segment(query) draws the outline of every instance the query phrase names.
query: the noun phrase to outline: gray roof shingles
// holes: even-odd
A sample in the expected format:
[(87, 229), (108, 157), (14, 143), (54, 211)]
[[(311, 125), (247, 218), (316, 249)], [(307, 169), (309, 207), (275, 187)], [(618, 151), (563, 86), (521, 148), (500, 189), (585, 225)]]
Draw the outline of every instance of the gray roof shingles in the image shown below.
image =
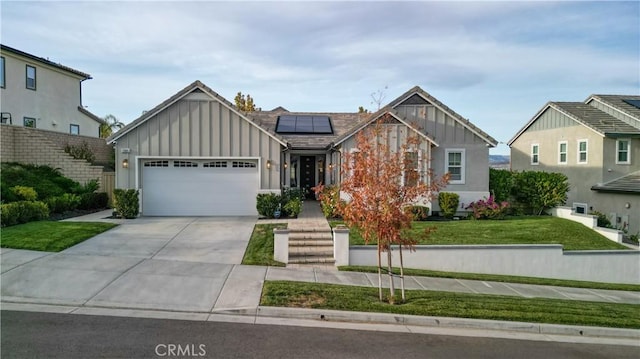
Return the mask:
[(549, 102), (550, 106), (554, 107), (567, 114), (572, 118), (582, 124), (604, 135), (617, 134), (636, 134), (640, 135), (640, 129), (632, 126), (590, 105), (580, 102)]
[(635, 100), (640, 101), (640, 95), (606, 95), (598, 94), (590, 96), (590, 98), (594, 98), (600, 100), (600, 101), (609, 105), (630, 116), (635, 118), (640, 119), (640, 109), (623, 101), (626, 100)]
[(606, 183), (593, 186), (591, 189), (596, 191), (609, 192), (615, 192), (632, 194), (636, 194), (640, 195), (640, 171), (637, 171), (622, 177)]

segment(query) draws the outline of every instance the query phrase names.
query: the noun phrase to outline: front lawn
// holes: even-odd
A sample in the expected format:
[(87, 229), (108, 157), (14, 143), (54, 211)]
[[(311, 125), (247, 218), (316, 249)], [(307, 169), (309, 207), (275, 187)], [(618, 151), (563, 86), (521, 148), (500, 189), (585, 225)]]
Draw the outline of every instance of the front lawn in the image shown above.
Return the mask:
[(581, 325), (640, 329), (640, 312), (639, 305), (536, 298), (524, 298), (508, 296), (468, 294), (420, 290), (406, 290), (406, 303), (392, 305), (378, 301), (378, 289), (374, 287), (360, 287), (328, 284), (279, 281), (267, 281), (264, 285), (261, 300), (262, 306), (298, 307), (352, 311), (390, 313), (411, 315), (453, 317), (574, 325)]
[[(533, 216), (529, 217), (517, 217), (500, 220), (465, 220), (413, 222), (412, 232), (419, 233), (428, 227), (436, 227), (427, 240), (419, 243), (425, 245), (490, 245), (513, 244), (561, 244), (565, 250), (611, 250), (628, 249), (627, 247), (609, 240), (603, 236), (579, 223), (555, 217), (543, 216)], [(363, 245), (364, 241), (358, 231), (352, 229), (350, 235), (350, 245)], [(338, 221), (329, 222), (332, 227), (342, 223)]]
[(9, 248), (53, 252), (58, 252), (84, 241), (94, 236), (110, 229), (116, 226), (116, 224), (99, 222), (67, 222), (45, 221), (37, 221), (4, 228), (1, 229), (0, 246), (4, 248)]
[(274, 238), (273, 229), (278, 228), (287, 228), (287, 224), (257, 224), (254, 228), (241, 264), (248, 265), (281, 266), (285, 266), (285, 264), (274, 260), (273, 258), (274, 252)]

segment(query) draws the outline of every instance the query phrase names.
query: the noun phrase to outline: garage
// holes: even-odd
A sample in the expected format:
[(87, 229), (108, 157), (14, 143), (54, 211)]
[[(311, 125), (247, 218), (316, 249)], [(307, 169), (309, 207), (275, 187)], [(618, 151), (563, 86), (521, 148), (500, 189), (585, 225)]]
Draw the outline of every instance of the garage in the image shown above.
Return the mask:
[(254, 158), (240, 159), (148, 159), (140, 161), (141, 177), (142, 214), (146, 216), (253, 216), (257, 215), (255, 204), (257, 192), (260, 187), (258, 165), (258, 160)]

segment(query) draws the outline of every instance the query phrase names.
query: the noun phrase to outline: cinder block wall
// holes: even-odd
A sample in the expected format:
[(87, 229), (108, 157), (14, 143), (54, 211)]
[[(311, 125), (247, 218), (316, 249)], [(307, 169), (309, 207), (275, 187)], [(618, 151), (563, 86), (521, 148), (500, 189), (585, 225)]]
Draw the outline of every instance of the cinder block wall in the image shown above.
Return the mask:
[(106, 144), (105, 139), (64, 133), (46, 130), (34, 129), (40, 134), (56, 145), (59, 149), (64, 149), (67, 144), (74, 146), (80, 146), (85, 141), (95, 156), (95, 162), (101, 164), (107, 164), (109, 161), (111, 152), (113, 147)]
[[(2, 157), (1, 162), (15, 162), (40, 165), (46, 165), (59, 169), (65, 176), (78, 182), (84, 184), (93, 179), (97, 179), (101, 183), (103, 170), (102, 166), (93, 166), (84, 160), (77, 160), (66, 153), (60, 146), (49, 139), (49, 134), (42, 134), (50, 131), (46, 131), (9, 125), (1, 125), (0, 129), (2, 142), (0, 144)], [(67, 134), (60, 134), (62, 138)]]

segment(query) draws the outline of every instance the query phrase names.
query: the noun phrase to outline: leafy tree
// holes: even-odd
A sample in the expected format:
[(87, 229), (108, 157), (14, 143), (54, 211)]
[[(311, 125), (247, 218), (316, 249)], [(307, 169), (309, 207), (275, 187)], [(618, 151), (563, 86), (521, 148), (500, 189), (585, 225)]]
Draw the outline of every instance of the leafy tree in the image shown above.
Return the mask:
[(365, 109), (363, 106), (359, 106), (358, 111), (359, 114), (366, 114), (370, 113), (369, 110)]
[(234, 99), (236, 107), (241, 111), (248, 112), (256, 111), (257, 109), (254, 102), (253, 98), (248, 94), (246, 96), (240, 92), (239, 91)]
[[(411, 209), (412, 205), (435, 198), (434, 194), (448, 182), (448, 175), (436, 180), (433, 172), (420, 170), (427, 165), (417, 163), (418, 156), (406, 154), (417, 154), (423, 139), (414, 133), (407, 134), (406, 142), (399, 148), (394, 148), (395, 141), (389, 141), (391, 128), (383, 123), (384, 118), (356, 135), (356, 152), (346, 153), (341, 169), (342, 177), (340, 191), (351, 200), (338, 202), (336, 212), (341, 215), (348, 226), (358, 228), (362, 234), (365, 243), (376, 241), (378, 252), (379, 297), (382, 301), (382, 268), (381, 257), (383, 252), (387, 253), (387, 271), (389, 275), (390, 294), (389, 302), (394, 303), (395, 290), (393, 281), (391, 249), (393, 245), (397, 245), (399, 252), (402, 299), (405, 300), (404, 285), (402, 248), (412, 250), (418, 239), (415, 235), (408, 236), (413, 216)], [(321, 185), (313, 189), (319, 194), (323, 189)], [(428, 228), (422, 235), (426, 236), (434, 229)]]
[(104, 123), (100, 125), (99, 132), (101, 138), (106, 138), (110, 136), (114, 131), (114, 129), (117, 131), (126, 125), (117, 119), (114, 115), (110, 114), (103, 117)]
[(515, 174), (514, 185), (512, 194), (513, 194), (517, 202), (524, 204), (533, 214), (540, 215), (547, 209), (562, 205), (566, 202), (569, 189), (569, 185), (567, 176), (561, 173), (534, 171), (524, 171)]

